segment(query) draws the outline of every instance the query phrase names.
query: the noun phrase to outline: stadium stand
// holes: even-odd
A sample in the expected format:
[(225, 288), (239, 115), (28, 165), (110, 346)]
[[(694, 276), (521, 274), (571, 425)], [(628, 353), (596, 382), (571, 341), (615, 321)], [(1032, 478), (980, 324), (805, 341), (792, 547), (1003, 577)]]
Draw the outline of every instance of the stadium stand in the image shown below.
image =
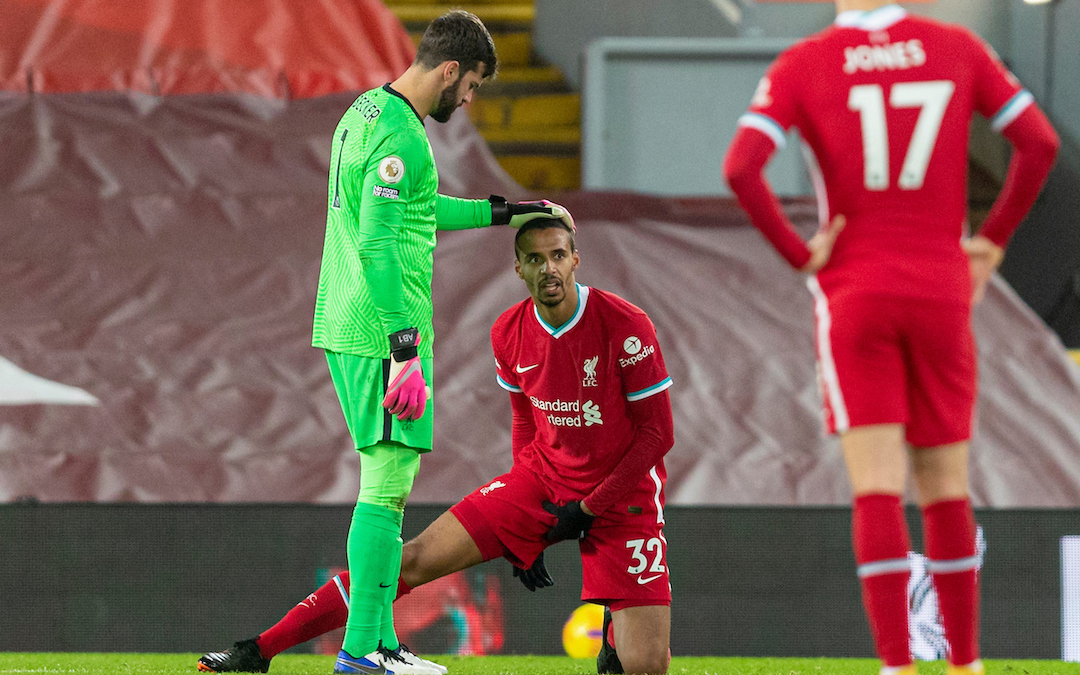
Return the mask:
[[(570, 90), (560, 69), (538, 59), (533, 46), (534, 2), (519, 0), (482, 0), (467, 7), (479, 16), (491, 30), (500, 61), (499, 78), (478, 90), (476, 99), (469, 109), (470, 117), (504, 169), (519, 183), (527, 188), (540, 191), (577, 189), (580, 185), (581, 96)], [(414, 43), (418, 43), (425, 25), (447, 7), (427, 0), (388, 0), (387, 5), (409, 30)]]
[[(321, 249), (328, 134), (353, 91), (384, 82), (410, 60), (412, 44), (403, 26), (378, 2), (348, 2), (350, 32), (322, 5), (264, 2), (230, 6), (239, 16), (215, 16), (208, 0), (192, 9), (156, 15), (145, 2), (119, 14), (96, 4), (18, 0), (19, 19), (3, 26), (0, 132), (8, 159), (0, 170), (0, 236), (6, 256), (0, 271), (0, 355), (24, 371), (82, 389), (100, 402), (89, 406), (33, 405), (5, 409), (0, 441), (0, 499), (115, 501), (271, 501), (348, 502), (355, 490), (357, 469), (320, 353), (308, 346), (315, 278)], [(848, 497), (834, 442), (820, 437), (807, 293), (730, 201), (663, 199), (621, 193), (573, 193), (560, 197), (578, 218), (582, 253), (590, 261), (581, 281), (618, 292), (646, 308), (658, 325), (673, 377), (678, 436), (668, 461), (670, 504), (846, 504)], [(1080, 372), (1052, 333), (1001, 282), (977, 312), (983, 387), (973, 473), (976, 503), (982, 506), (1069, 506), (1080, 500), (1080, 471), (1074, 438), (1080, 437)], [(441, 236), (435, 275), (439, 361), (438, 451), (427, 460), (412, 497), (419, 502), (449, 502), (508, 463), (507, 401), (494, 385), (486, 330), (496, 315), (525, 292), (512, 273), (509, 232), (493, 230)], [(526, 194), (500, 168), (464, 114), (431, 130), (445, 192), (467, 196)], [(794, 218), (812, 228), (813, 209), (798, 200), (788, 205)]]

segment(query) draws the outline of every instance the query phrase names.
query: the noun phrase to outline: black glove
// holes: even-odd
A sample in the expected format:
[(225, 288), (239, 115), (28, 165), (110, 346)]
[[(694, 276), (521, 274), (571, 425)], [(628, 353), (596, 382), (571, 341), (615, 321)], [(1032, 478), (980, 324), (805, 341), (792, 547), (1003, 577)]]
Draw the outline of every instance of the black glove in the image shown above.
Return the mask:
[(582, 509), (580, 501), (573, 501), (561, 506), (557, 506), (551, 502), (545, 500), (542, 505), (544, 509), (558, 518), (558, 522), (546, 534), (546, 540), (552, 542), (570, 539), (583, 539), (587, 534), (596, 516), (587, 515)]
[(541, 552), (529, 569), (523, 569), (513, 566), (513, 573), (514, 577), (518, 577), (527, 589), (532, 592), (539, 588), (549, 587), (553, 585), (554, 581), (546, 569), (543, 552)]
[(513, 203), (507, 202), (505, 198), (493, 194), (489, 198), (492, 211), (492, 225), (508, 225), (512, 228), (517, 229), (530, 220), (537, 218), (559, 219), (574, 232), (577, 232), (572, 215), (564, 207), (546, 200)]

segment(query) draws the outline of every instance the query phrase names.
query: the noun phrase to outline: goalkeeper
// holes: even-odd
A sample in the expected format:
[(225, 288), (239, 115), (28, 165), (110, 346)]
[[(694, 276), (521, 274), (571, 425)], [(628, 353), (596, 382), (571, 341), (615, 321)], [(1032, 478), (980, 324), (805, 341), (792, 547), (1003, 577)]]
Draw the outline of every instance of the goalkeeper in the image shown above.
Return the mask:
[(313, 346), (325, 349), (330, 372), (350, 433), (360, 454), (361, 482), (347, 543), (351, 582), (351, 603), (343, 648), (335, 672), (363, 672), (383, 666), (394, 673), (431, 673), (433, 666), (400, 649), (394, 630), (391, 606), (398, 583), (402, 545), (400, 536), (403, 510), (419, 468), (420, 455), (431, 450), (433, 407), (431, 387), (433, 336), (431, 286), (436, 229), (451, 230), (502, 224), (516, 225), (536, 217), (572, 219), (561, 207), (550, 203), (510, 204), (500, 198), (465, 200), (437, 194), (438, 176), (424, 126), (426, 116), (445, 123), (456, 108), (472, 99), (473, 90), (496, 73), (497, 60), (491, 36), (477, 16), (454, 10), (434, 20), (424, 34), (413, 63), (397, 81), (361, 94), (344, 114), (333, 135), (328, 186), (326, 234), (313, 325)]

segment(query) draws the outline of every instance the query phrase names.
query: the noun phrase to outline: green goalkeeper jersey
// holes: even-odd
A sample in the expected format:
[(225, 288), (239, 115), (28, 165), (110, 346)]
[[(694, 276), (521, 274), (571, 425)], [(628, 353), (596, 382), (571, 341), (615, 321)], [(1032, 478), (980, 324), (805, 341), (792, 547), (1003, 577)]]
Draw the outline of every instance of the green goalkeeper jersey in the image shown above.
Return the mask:
[(431, 358), (433, 341), (431, 286), (436, 230), (485, 226), (491, 223), (491, 209), (488, 200), (463, 200), (437, 194), (438, 174), (422, 120), (406, 99), (387, 85), (366, 92), (357, 98), (343, 116), (334, 132), (328, 183), (326, 232), (313, 325), (313, 346), (336, 352), (376, 358), (389, 358), (388, 335), (411, 326), (420, 329), (419, 356)]

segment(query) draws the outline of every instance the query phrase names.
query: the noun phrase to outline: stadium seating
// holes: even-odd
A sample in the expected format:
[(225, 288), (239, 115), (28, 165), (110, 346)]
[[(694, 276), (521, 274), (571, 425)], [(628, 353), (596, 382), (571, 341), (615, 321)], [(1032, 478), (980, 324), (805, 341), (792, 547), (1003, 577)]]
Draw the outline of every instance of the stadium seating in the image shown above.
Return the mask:
[[(580, 186), (580, 94), (571, 91), (558, 68), (538, 62), (532, 46), (533, 2), (523, 0), (479, 0), (464, 7), (479, 16), (491, 30), (500, 60), (500, 73), (497, 80), (482, 87), (469, 110), (470, 116), (503, 168), (522, 186), (540, 192), (576, 189)], [(388, 0), (387, 5), (409, 30), (414, 42), (418, 42), (425, 25), (447, 7), (427, 0)]]

